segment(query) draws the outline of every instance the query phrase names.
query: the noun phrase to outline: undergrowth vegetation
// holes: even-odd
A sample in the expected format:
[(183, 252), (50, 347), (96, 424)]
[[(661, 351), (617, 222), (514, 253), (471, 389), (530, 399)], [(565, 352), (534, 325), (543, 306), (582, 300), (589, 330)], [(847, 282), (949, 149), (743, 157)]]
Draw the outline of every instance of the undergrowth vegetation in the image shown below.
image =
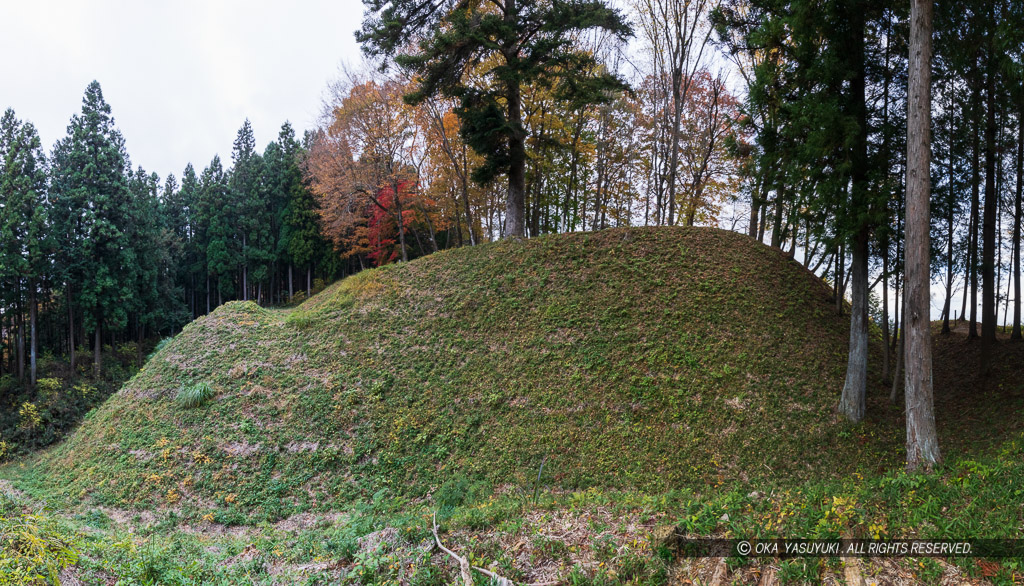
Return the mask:
[[(5, 552), (16, 552), (0, 565), (0, 581), (31, 571), (44, 578), (64, 567), (85, 584), (119, 579), (126, 584), (389, 584), (442, 585), (456, 581), (458, 566), (432, 544), (431, 523), (436, 514), (443, 543), (477, 566), (491, 569), (518, 583), (551, 576), (554, 570), (566, 584), (585, 586), (628, 584), (657, 586), (672, 583), (672, 576), (694, 576), (689, 566), (697, 561), (682, 556), (662, 528), (683, 537), (711, 536), (738, 539), (920, 538), (924, 539), (1017, 538), (1024, 525), (1024, 436), (1006, 442), (998, 454), (976, 459), (959, 459), (930, 474), (909, 475), (899, 470), (870, 478), (857, 474), (764, 492), (725, 487), (705, 495), (685, 488), (656, 494), (616, 490), (542, 491), (536, 501), (529, 494), (455, 478), (441, 486), (430, 502), (412, 502), (380, 494), (352, 503), (344, 512), (312, 516), (302, 514), (278, 523), (229, 529), (212, 520), (188, 520), (171, 509), (114, 522), (105, 511), (124, 517), (118, 510), (86, 507), (74, 517), (34, 512), (6, 496), (0, 527)], [(904, 558), (884, 567), (865, 559), (869, 574), (921, 585), (969, 577), (990, 584), (1014, 584), (1024, 577), (1024, 559)], [(767, 563), (776, 564), (783, 584), (835, 583), (844, 573), (840, 558), (792, 558), (784, 560), (732, 557), (726, 560), (734, 576), (757, 576)], [(27, 532), (40, 537), (32, 547), (9, 547), (9, 535)], [(488, 583), (482, 573), (477, 575), (479, 585)]]
[(193, 385), (183, 386), (178, 392), (175, 399), (178, 404), (184, 408), (195, 408), (206, 404), (215, 394), (213, 387), (208, 382), (200, 382)]
[(29, 384), (27, 378), (23, 381), (9, 373), (0, 374), (0, 461), (54, 444), (80, 423), (87, 413), (100, 405), (138, 371), (138, 364), (141, 354), (136, 342), (129, 342), (112, 347), (108, 345), (103, 348), (104, 374), (98, 379), (92, 376), (90, 358), (91, 354), (85, 347), (78, 350), (80, 358), (75, 370), (71, 371), (66, 358), (43, 353), (38, 360), (38, 380), (34, 387)]

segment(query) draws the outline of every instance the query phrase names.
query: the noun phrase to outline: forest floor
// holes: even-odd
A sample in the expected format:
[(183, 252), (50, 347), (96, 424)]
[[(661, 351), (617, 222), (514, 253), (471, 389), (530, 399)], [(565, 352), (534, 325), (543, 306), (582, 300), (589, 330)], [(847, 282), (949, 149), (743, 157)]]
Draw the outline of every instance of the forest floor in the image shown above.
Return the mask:
[[(450, 584), (457, 580), (458, 564), (436, 546), (432, 519), (445, 546), (475, 565), (523, 584), (852, 583), (855, 571), (870, 583), (1011, 583), (1020, 578), (1021, 560), (910, 558), (847, 560), (836, 558), (685, 558), (674, 537), (772, 538), (905, 537), (929, 538), (1016, 537), (1024, 530), (1024, 384), (1018, 375), (1024, 344), (997, 343), (993, 372), (984, 386), (969, 374), (979, 345), (959, 334), (935, 337), (936, 413), (946, 464), (930, 475), (902, 473), (903, 409), (889, 402), (887, 382), (873, 372), (866, 421), (852, 426), (833, 415), (845, 367), (848, 320), (835, 314), (826, 285), (780, 253), (736, 234), (710, 229), (631, 229), (556, 236), (449, 251), (349, 277), (294, 309), (265, 309), (250, 303), (230, 303), (188, 326), (65, 442), (35, 457), (0, 467), (0, 539), (12, 539), (17, 555), (0, 556), (0, 577), (47, 568), (66, 583), (177, 584)], [(188, 408), (181, 398), (204, 382), (216, 393), (200, 407)]]

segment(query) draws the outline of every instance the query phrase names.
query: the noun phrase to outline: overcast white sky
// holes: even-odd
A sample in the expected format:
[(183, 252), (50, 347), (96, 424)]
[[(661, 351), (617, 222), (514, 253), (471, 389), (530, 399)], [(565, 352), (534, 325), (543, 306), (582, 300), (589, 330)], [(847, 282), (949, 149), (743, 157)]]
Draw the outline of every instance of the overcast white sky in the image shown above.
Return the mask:
[(358, 63), (361, 58), (353, 34), (362, 22), (361, 0), (295, 0), (288, 2), (261, 0), (189, 0), (169, 2), (150, 0), (0, 0), (0, 111), (12, 107), (19, 118), (36, 124), (47, 152), (64, 135), (71, 115), (80, 111), (83, 92), (92, 79), (99, 80), (134, 164), (163, 177), (172, 172), (179, 177), (188, 161), (201, 171), (216, 153), (229, 162), (232, 143), (246, 116), (251, 120), (259, 150), (276, 137), (282, 123), (288, 119), (299, 133), (315, 124), (326, 83), (336, 76), (341, 62)]

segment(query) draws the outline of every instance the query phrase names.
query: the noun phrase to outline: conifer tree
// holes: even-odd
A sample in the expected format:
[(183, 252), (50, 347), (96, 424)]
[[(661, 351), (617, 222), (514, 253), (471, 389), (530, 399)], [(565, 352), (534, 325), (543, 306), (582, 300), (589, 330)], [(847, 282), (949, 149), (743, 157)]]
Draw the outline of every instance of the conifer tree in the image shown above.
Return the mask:
[[(46, 163), (39, 136), (32, 124), (18, 121), (13, 110), (7, 109), (0, 120), (0, 288), (16, 308), (28, 304), (29, 322), (29, 377), (32, 385), (36, 383), (38, 347), (37, 306), (37, 291), (40, 280), (49, 269), (50, 240), (46, 204)], [(24, 346), (25, 328), (19, 323), (19, 349)], [(24, 358), (19, 351), (18, 373), (23, 377)], [(23, 319), (23, 313), (17, 317), (20, 323)]]
[[(237, 224), (234, 207), (230, 205), (231, 201), (227, 175), (224, 171), (219, 156), (215, 155), (211, 162), (201, 175), (196, 207), (197, 223), (205, 258), (206, 296), (208, 312), (211, 308), (214, 292), (216, 296), (216, 306), (222, 303), (225, 297), (231, 298), (234, 294), (234, 274), (242, 264), (239, 243), (237, 237)], [(211, 290), (211, 278), (214, 284)]]
[(207, 234), (205, 229), (201, 230), (199, 206), (200, 183), (193, 166), (190, 162), (183, 171), (181, 186), (177, 193), (177, 198), (188, 210), (186, 215), (187, 221), (185, 229), (184, 265), (182, 269), (185, 274), (182, 278), (183, 284), (187, 284), (190, 294), (189, 298), (193, 319), (200, 314), (200, 289), (203, 285), (207, 275), (205, 246)]
[(131, 197), (126, 176), (127, 160), (122, 136), (115, 126), (110, 106), (104, 101), (100, 84), (94, 81), (86, 88), (81, 114), (73, 116), (65, 137), (54, 148), (51, 192), (55, 231), (62, 241), (58, 257), (70, 300), (81, 309), (86, 330), (92, 331), (94, 338), (94, 375), (101, 374), (102, 328), (122, 328), (127, 320), (127, 308), (132, 305), (134, 291), (131, 282), (122, 278), (123, 272), (134, 260), (128, 234), (130, 218)]
[[(578, 33), (607, 32), (624, 39), (633, 33), (621, 13), (600, 0), (510, 0), (482, 3), (447, 0), (425, 3), (418, 0), (364, 0), (368, 14), (357, 37), (368, 56), (390, 56), (419, 79), (419, 87), (405, 99), (415, 105), (439, 94), (459, 100), (458, 112), (465, 141), (485, 159), (472, 176), (484, 184), (504, 174), (508, 179), (504, 234), (507, 238), (525, 236), (526, 152), (522, 88), (531, 85), (554, 88), (557, 99), (581, 105), (608, 101), (610, 91), (624, 88), (624, 83), (615, 76), (600, 72), (594, 55), (575, 49), (572, 38)], [(470, 83), (467, 74), (472, 67), (485, 61), (492, 61), (482, 84)], [(414, 52), (405, 50), (410, 38), (422, 39)]]
[(282, 210), (281, 231), (279, 242), (279, 249), (288, 266), (289, 296), (294, 294), (292, 274), (293, 268), (306, 269), (307, 274), (312, 271), (312, 266), (318, 251), (331, 250), (320, 232), (315, 196), (304, 179), (300, 165), (301, 158), (305, 156), (305, 151), (295, 138), (294, 130), (289, 123), (284, 123), (278, 137), (278, 148), (281, 164), (281, 189), (286, 198), (286, 202)]

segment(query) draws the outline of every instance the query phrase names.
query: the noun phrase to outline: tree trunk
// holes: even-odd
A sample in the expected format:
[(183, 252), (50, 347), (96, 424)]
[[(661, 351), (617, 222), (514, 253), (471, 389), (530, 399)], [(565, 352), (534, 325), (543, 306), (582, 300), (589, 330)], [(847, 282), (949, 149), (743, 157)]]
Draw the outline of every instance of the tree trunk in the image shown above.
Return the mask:
[(469, 198), (468, 179), (468, 158), (465, 145), (463, 148), (463, 172), (460, 178), (463, 202), (468, 232), (471, 246), (475, 246), (478, 242), (474, 229), (474, 225), (471, 214), (471, 210)]
[(75, 336), (74, 315), (73, 306), (71, 302), (71, 297), (72, 291), (70, 283), (68, 283), (67, 288), (68, 323), (69, 349), (69, 355), (70, 369), (73, 377), (76, 369), (75, 340)]
[(1020, 266), (1021, 244), (1022, 198), (1024, 193), (1024, 106), (1018, 116), (1018, 139), (1016, 163), (1016, 184), (1013, 239), (1013, 245), (1014, 303), (1013, 326), (1010, 339), (1017, 340), (1022, 339), (1021, 324), (1021, 270)]
[(980, 216), (979, 212), (980, 186), (980, 149), (978, 124), (976, 120), (973, 126), (972, 173), (971, 229), (971, 240), (969, 246), (970, 299), (970, 309), (969, 338), (978, 338), (977, 321), (977, 301), (978, 277), (977, 273), (978, 263), (978, 247)]
[(100, 321), (98, 318), (94, 330), (94, 356), (93, 367), (94, 377), (98, 379), (101, 374), (101, 352), (102, 348), (101, 333)]
[(940, 459), (933, 407), (932, 354), (930, 326), (930, 147), (931, 20), (932, 0), (912, 0), (908, 97), (906, 252), (905, 284), (906, 320), (905, 394), (907, 429), (907, 470), (931, 469)]
[(888, 259), (889, 245), (887, 240), (882, 251), (883, 270), (882, 279), (882, 311), (883, 349), (883, 380), (889, 380), (890, 372), (890, 353), (889, 348), (890, 336), (888, 302), (889, 258)]
[(954, 215), (954, 209), (955, 195), (954, 191), (953, 148), (954, 137), (952, 115), (949, 126), (949, 135), (950, 145), (947, 170), (949, 185), (947, 219), (947, 269), (946, 294), (944, 303), (943, 316), (942, 334), (947, 335), (951, 334), (950, 320), (953, 274)]
[(995, 107), (995, 59), (990, 35), (988, 66), (986, 77), (986, 93), (987, 111), (985, 131), (985, 195), (982, 239), (983, 243), (982, 258), (982, 317), (981, 374), (986, 375), (989, 371), (991, 348), (996, 338), (996, 306), (995, 257), (997, 200), (998, 196), (995, 189), (996, 158), (995, 145), (996, 126)]
[(307, 288), (306, 286), (307, 299), (312, 296), (312, 263), (307, 268)]
[(835, 281), (834, 285), (836, 308), (838, 314), (842, 316), (843, 310), (843, 305), (845, 297), (844, 273), (845, 267), (845, 253), (843, 249), (843, 245), (839, 244), (838, 250), (836, 256)]
[[(903, 366), (905, 351), (905, 337), (900, 333), (894, 340), (896, 351), (896, 359), (894, 373), (892, 380), (890, 396), (890, 402), (895, 405), (898, 402), (899, 392), (902, 380)], [(903, 332), (902, 324), (900, 324), (900, 332)]]
[(35, 386), (37, 378), (37, 359), (38, 345), (37, 314), (36, 283), (33, 278), (30, 282), (29, 300), (30, 324), (30, 381), (31, 385)]
[[(750, 218), (748, 228), (748, 233), (750, 237), (755, 238), (757, 237), (758, 229), (758, 222), (760, 202), (759, 201), (758, 187), (756, 185), (751, 197), (751, 205)], [(760, 181), (760, 174), (758, 174), (758, 185)]]
[(677, 70), (672, 73), (673, 86), (672, 90), (673, 100), (673, 114), (671, 134), (668, 185), (668, 208), (667, 225), (675, 225), (676, 196), (679, 154), (679, 139), (681, 123), (682, 103), (681, 88), (682, 82), (681, 73)]
[(773, 231), (771, 239), (771, 246), (781, 249), (782, 243), (782, 236), (783, 202), (783, 191), (781, 178), (777, 187), (776, 196), (775, 216), (773, 223)]
[(288, 292), (289, 298), (288, 296), (289, 303), (294, 296), (293, 281), (293, 265), (289, 262), (288, 271)]
[(24, 381), (25, 375), (25, 332), (23, 311), (19, 305), (16, 313), (17, 327), (17, 375), (19, 381)]
[[(508, 122), (512, 130), (509, 139), (509, 177), (504, 232), (505, 238), (521, 238), (525, 236), (525, 167), (526, 163), (525, 132), (523, 128), (521, 108), (522, 107), (521, 90), (518, 81), (512, 80), (507, 83), (507, 92)], [(505, 0), (506, 18), (511, 25), (517, 12), (515, 4), (516, 0)], [(506, 60), (518, 60), (518, 54), (506, 55)]]
[(868, 275), (869, 231), (865, 225), (855, 237), (852, 254), (852, 295), (850, 341), (846, 379), (838, 409), (839, 413), (855, 424), (864, 418), (866, 403), (868, 348)]

